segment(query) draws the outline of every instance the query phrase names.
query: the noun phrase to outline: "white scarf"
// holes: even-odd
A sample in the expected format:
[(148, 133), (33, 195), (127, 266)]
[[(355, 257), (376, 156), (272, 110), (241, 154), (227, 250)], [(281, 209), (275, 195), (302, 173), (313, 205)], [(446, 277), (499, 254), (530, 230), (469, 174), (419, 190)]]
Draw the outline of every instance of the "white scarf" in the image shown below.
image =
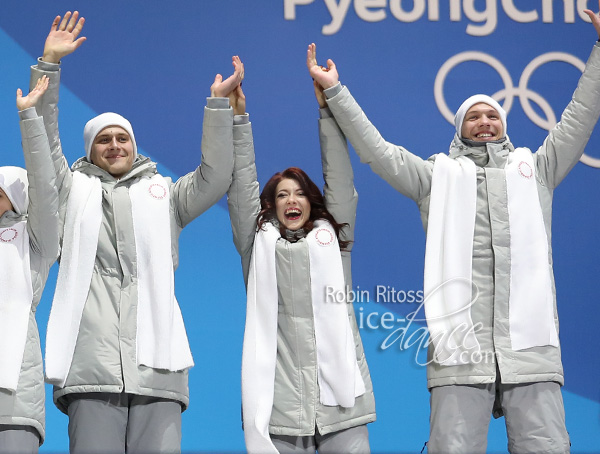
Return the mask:
[(157, 174), (150, 178), (143, 178), (130, 187), (130, 193), (136, 251), (138, 282), (137, 335), (137, 362), (149, 367), (174, 371), (184, 370), (194, 365), (180, 308), (175, 297), (173, 260), (171, 251), (170, 206), (170, 197), (169, 186), (162, 176)]
[(550, 346), (558, 347), (559, 343), (554, 316), (554, 300), (550, 270), (548, 240), (538, 194), (534, 163), (531, 151), (525, 148), (518, 148), (509, 155), (506, 173), (508, 199), (508, 208), (510, 219), (510, 239), (511, 261), (509, 313), (511, 343), (513, 350), (522, 350), (537, 346)]
[(472, 302), (472, 256), (476, 206), (476, 166), (470, 159), (463, 157), (453, 160), (440, 153), (436, 158), (433, 172), (427, 233), (424, 280), (425, 312), (430, 335), (435, 347), (434, 354), (436, 362), (446, 365), (466, 364), (471, 361), (470, 355), (481, 349), (474, 333), (470, 310)]
[[(130, 186), (130, 193), (136, 250), (138, 282), (137, 333), (137, 363), (150, 367), (175, 371), (190, 368), (193, 364), (180, 310), (174, 296), (169, 205), (170, 201), (168, 184), (159, 174), (151, 178), (142, 178)], [(96, 177), (89, 177), (80, 172), (73, 172), (73, 182), (68, 201), (62, 252), (56, 290), (48, 325), (46, 345), (46, 375), (48, 381), (62, 387), (65, 383), (72, 361), (81, 319), (90, 286), (97, 248), (99, 231), (102, 220), (102, 190), (100, 180)]]
[[(435, 160), (429, 214), (425, 263), (425, 309), (436, 361), (444, 365), (468, 364), (476, 360), (479, 348), (470, 314), (470, 306), (478, 297), (472, 293), (472, 253), (476, 208), (476, 165), (466, 157), (451, 159), (441, 153)], [(511, 263), (509, 309), (510, 336), (513, 350), (549, 345), (558, 346), (555, 324), (546, 232), (538, 195), (532, 153), (522, 148), (510, 153), (505, 170), (506, 177), (511, 245)]]
[(10, 227), (0, 228), (0, 387), (15, 392), (17, 388), (27, 337), (29, 319), (33, 297), (30, 263), (30, 254), (29, 238), (26, 221), (20, 221)]
[[(268, 223), (256, 234), (249, 273), (247, 295), (247, 309), (242, 362), (242, 395), (244, 430), (247, 451), (251, 454), (277, 453), (268, 432), (273, 403), (277, 345), (278, 290), (277, 285), (275, 249), (280, 233), (272, 224)], [(358, 366), (352, 330), (350, 326), (346, 301), (326, 301), (326, 294), (345, 295), (346, 290), (339, 244), (334, 229), (327, 221), (318, 220), (306, 238), (309, 250), (312, 305), (313, 309), (317, 352), (319, 393), (321, 404), (350, 408), (354, 406), (355, 398), (365, 393), (365, 386)]]

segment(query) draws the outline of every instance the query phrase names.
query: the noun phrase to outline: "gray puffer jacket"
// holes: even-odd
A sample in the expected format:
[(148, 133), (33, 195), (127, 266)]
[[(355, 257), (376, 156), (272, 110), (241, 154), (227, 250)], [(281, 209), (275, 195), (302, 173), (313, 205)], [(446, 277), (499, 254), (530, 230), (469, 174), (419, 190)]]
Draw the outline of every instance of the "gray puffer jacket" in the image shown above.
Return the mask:
[[(313, 314), (311, 300), (310, 273), (307, 242), (302, 238), (294, 244), (280, 237), (276, 245), (276, 266), (279, 301), (276, 371), (274, 389), (274, 400), (269, 429), (270, 434), (297, 436), (307, 436), (314, 435), (316, 427), (321, 435), (373, 422), (376, 418), (374, 397), (371, 380), (352, 304), (347, 305), (356, 348), (356, 356), (366, 388), (366, 393), (357, 398), (353, 408), (325, 406), (320, 403), (319, 396)], [(247, 281), (260, 204), (251, 127), (249, 123), (234, 125), (234, 145), (235, 155), (233, 181), (228, 193), (228, 201), (235, 245), (241, 256), (244, 276)], [(341, 240), (353, 240), (357, 201), (358, 197), (353, 185), (353, 175), (345, 139), (327, 108), (321, 111), (323, 118), (319, 121), (323, 171), (325, 182), (324, 194), (327, 207), (338, 223), (349, 223), (341, 232)], [(341, 252), (346, 285), (351, 288), (351, 242), (348, 250)]]
[[(499, 144), (488, 143), (486, 147), (469, 147), (455, 136), (450, 148), (450, 157), (467, 156), (477, 165), (477, 197), (473, 252), (473, 283), (479, 290), (479, 297), (471, 308), (471, 316), (474, 324), (481, 323), (483, 327), (477, 334), (484, 360), (477, 364), (445, 366), (430, 361), (427, 370), (429, 388), (455, 384), (480, 384), (495, 382), (498, 368), (503, 383), (519, 383), (553, 381), (563, 384), (563, 372), (559, 348), (551, 346), (538, 347), (517, 351), (511, 348), (508, 306), (510, 275), (510, 247), (505, 170), (508, 154), (515, 150), (509, 140)], [(549, 244), (548, 266), (552, 277), (556, 330), (558, 326), (551, 251), (551, 224), (553, 191), (579, 160), (600, 114), (600, 44), (595, 44), (572, 100), (563, 113), (560, 121), (550, 132), (543, 144), (533, 156), (539, 197)], [(417, 202), (425, 230), (427, 226), (433, 168), (435, 164), (435, 155), (426, 161), (401, 147), (385, 141), (367, 118), (347, 89), (338, 85), (325, 91), (329, 106), (340, 127), (364, 163), (369, 164), (373, 170), (398, 191)]]
[[(41, 107), (50, 140), (60, 199), (60, 220), (64, 222), (68, 197), (72, 182), (72, 172), (77, 171), (100, 178), (102, 186), (102, 220), (90, 290), (85, 304), (72, 362), (64, 388), (54, 388), (54, 400), (58, 408), (65, 413), (73, 393), (103, 392), (108, 393), (129, 393), (170, 399), (180, 402), (184, 410), (189, 403), (188, 370), (173, 372), (141, 366), (136, 363), (137, 301), (137, 275), (135, 245), (129, 188), (141, 177), (149, 177), (157, 173), (156, 164), (146, 157), (138, 155), (131, 171), (118, 180), (83, 157), (75, 162), (70, 170), (63, 155), (58, 136), (58, 95), (59, 75), (58, 66), (40, 62), (32, 68), (32, 83), (43, 74), (50, 76), (50, 88), (44, 96)], [(225, 193), (230, 184), (233, 165), (232, 112), (227, 98), (209, 98), (204, 112), (202, 150), (202, 164), (197, 169), (173, 182), (165, 177), (170, 187), (170, 202), (171, 246), (174, 269), (178, 267), (178, 240), (181, 230), (189, 223), (217, 202)]]
[[(23, 359), (16, 393), (0, 388), (0, 425), (13, 425), (30, 426), (38, 431), (41, 445), (45, 437), (45, 401), (44, 382), (39, 333), (35, 317), (36, 309), (41, 297), (50, 268), (56, 259), (59, 250), (58, 217), (58, 194), (56, 188), (55, 174), (50, 156), (48, 142), (42, 118), (37, 116), (34, 108), (20, 112), (22, 141), (29, 185), (29, 203), (27, 215), (18, 216), (10, 210), (0, 217), (0, 231), (26, 218), (30, 244), (30, 265), (33, 290), (33, 296)], [(13, 349), (12, 345), (1, 345), (1, 349)]]

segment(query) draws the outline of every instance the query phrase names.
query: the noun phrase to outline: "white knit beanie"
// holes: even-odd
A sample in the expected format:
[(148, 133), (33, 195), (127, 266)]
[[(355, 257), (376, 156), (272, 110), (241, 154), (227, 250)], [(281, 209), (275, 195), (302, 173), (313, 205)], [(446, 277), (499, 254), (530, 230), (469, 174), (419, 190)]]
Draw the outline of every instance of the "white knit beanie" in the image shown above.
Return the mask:
[(26, 214), (28, 207), (28, 184), (27, 173), (25, 169), (19, 167), (5, 166), (0, 168), (0, 187), (8, 197), (13, 207), (13, 211), (19, 215)]
[(480, 103), (484, 103), (492, 107), (499, 113), (503, 127), (503, 137), (507, 135), (506, 112), (494, 99), (486, 95), (478, 94), (470, 97), (464, 101), (457, 111), (454, 120), (456, 130), (458, 137), (462, 139), (462, 125), (466, 114), (469, 109), (476, 104)]
[(109, 112), (98, 115), (87, 122), (84, 128), (84, 145), (87, 159), (91, 162), (91, 151), (93, 142), (97, 135), (105, 128), (109, 126), (118, 126), (127, 131), (131, 139), (133, 147), (133, 160), (137, 159), (137, 147), (132, 127), (129, 121), (120, 115), (112, 112)]

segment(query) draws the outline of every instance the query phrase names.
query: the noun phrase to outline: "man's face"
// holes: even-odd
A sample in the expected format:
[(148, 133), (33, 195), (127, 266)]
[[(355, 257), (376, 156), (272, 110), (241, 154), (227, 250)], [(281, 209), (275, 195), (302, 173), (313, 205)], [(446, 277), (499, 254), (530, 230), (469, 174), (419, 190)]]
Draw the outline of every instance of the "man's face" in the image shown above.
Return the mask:
[(133, 163), (134, 154), (133, 149), (133, 144), (129, 135), (126, 130), (118, 126), (108, 126), (99, 132), (93, 142), (91, 152), (91, 159), (94, 164), (111, 174), (114, 178), (119, 179), (131, 170)]
[(462, 126), (461, 132), (462, 138), (474, 141), (482, 142), (493, 141), (501, 139), (504, 135), (503, 127), (500, 115), (494, 108), (484, 103), (479, 103), (472, 106), (465, 115)]
[(14, 211), (12, 204), (9, 199), (8, 197), (2, 189), (0, 189), (0, 218), (7, 211)]

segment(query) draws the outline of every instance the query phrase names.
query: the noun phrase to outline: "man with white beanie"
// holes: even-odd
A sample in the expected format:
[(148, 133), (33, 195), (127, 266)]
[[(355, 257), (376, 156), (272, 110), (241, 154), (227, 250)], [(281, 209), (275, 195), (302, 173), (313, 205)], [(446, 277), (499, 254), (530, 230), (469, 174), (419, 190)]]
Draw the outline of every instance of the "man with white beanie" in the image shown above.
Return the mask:
[(232, 112), (227, 96), (243, 79), (243, 65), (238, 57), (233, 58), (234, 74), (224, 81), (219, 74), (215, 79), (204, 112), (201, 166), (174, 182), (158, 173), (154, 162), (138, 153), (137, 141), (130, 121), (115, 113), (103, 113), (90, 120), (84, 128), (85, 155), (69, 167), (62, 153), (58, 132), (58, 94), (60, 60), (81, 45), (83, 38), (78, 38), (84, 19), (70, 13), (57, 17), (47, 38), (43, 55), (32, 69), (32, 81), (43, 75), (50, 77), (50, 86), (40, 106), (50, 141), (60, 199), (60, 218), (63, 228), (59, 274), (46, 337), (46, 380), (54, 385), (54, 401), (58, 408), (69, 416), (70, 452), (134, 453), (181, 452), (181, 413), (189, 404), (188, 371), (193, 362), (180, 309), (174, 294), (174, 272), (178, 264), (178, 238), (182, 229), (221, 198), (230, 186), (233, 164)]
[[(474, 95), (461, 105), (455, 116), (456, 132), (448, 154), (440, 153), (426, 160), (384, 140), (362, 111), (346, 87), (340, 84), (334, 61), (328, 60), (326, 69), (317, 65), (315, 44), (308, 47), (307, 62), (310, 74), (324, 89), (328, 105), (337, 122), (361, 159), (398, 191), (417, 202), (427, 236), (424, 274), (425, 310), (431, 341), (427, 367), (428, 387), (431, 393), (429, 453), (485, 453), (490, 416), (505, 416), (509, 452), (514, 453), (568, 453), (570, 448), (560, 387), (564, 382), (558, 337), (558, 323), (550, 244), (552, 192), (579, 160), (600, 114), (600, 43), (596, 43), (571, 101), (541, 147), (534, 153), (525, 148), (514, 148), (507, 134), (506, 113), (496, 101), (486, 95)], [(600, 16), (586, 10), (598, 34), (600, 39)]]

